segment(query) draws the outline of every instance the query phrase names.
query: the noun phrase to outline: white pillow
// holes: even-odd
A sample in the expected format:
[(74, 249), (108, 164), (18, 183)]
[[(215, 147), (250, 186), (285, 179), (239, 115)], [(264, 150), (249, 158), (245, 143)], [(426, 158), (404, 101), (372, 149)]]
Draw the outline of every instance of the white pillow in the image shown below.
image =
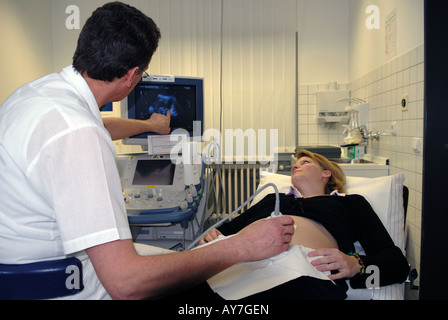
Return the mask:
[[(262, 172), (260, 178), (260, 182), (257, 188), (257, 191), (261, 189), (265, 184), (272, 183), (276, 185), (278, 189), (279, 193), (288, 193), (292, 185), (291, 180), (291, 176), (287, 175), (268, 173)], [(268, 194), (275, 192), (274, 188), (270, 187), (266, 187), (266, 188), (256, 195), (252, 201), (250, 206), (254, 205), (264, 198)]]
[(405, 222), (403, 200), (403, 189), (405, 178), (405, 174), (396, 174), (396, 175), (373, 178), (347, 177), (346, 190), (348, 194), (359, 194), (365, 197), (377, 214), (397, 246), (404, 251), (404, 228)]
[[(351, 177), (347, 177), (346, 190), (346, 194), (359, 194), (365, 197), (379, 217), (396, 245), (404, 251), (405, 242), (404, 235), (404, 227), (405, 223), (403, 201), (403, 187), (405, 179), (405, 174), (399, 174), (395, 175), (373, 178)], [(404, 300), (404, 284), (395, 284), (377, 289), (349, 289), (348, 296), (349, 300), (367, 299), (378, 300)], [(263, 173), (257, 190), (268, 183), (274, 183), (277, 187), (280, 193), (287, 193), (292, 185), (290, 176), (270, 173)], [(273, 187), (268, 187), (255, 196), (251, 204), (252, 206), (270, 193), (274, 193)], [(356, 243), (357, 250), (362, 252), (362, 248), (359, 243)]]

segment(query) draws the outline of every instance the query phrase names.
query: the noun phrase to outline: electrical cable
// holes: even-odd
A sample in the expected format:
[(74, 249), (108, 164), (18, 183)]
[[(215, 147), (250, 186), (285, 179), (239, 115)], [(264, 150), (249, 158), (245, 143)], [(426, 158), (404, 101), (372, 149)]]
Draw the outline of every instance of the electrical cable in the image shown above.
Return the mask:
[(238, 208), (228, 215), (223, 219), (219, 221), (210, 227), (188, 246), (187, 249), (188, 250), (192, 249), (196, 244), (203, 237), (213, 229), (218, 227), (222, 225), (225, 221), (229, 220), (231, 217), (237, 213), (245, 206), (257, 195), (263, 190), (268, 187), (273, 187), (275, 191), (276, 196), (276, 200), (274, 210), (271, 215), (271, 217), (278, 217), (282, 215), (279, 209), (280, 207), (279, 193), (278, 189), (276, 185), (272, 183), (267, 183), (258, 190)]

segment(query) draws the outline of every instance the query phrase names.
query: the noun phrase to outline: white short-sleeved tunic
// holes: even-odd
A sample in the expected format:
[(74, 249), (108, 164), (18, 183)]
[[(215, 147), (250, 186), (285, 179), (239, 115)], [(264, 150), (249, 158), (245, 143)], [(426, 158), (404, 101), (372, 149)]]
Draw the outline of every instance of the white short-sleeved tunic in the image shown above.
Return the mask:
[(107, 292), (102, 287), (84, 250), (90, 247), (119, 239), (131, 239), (120, 182), (115, 160), (115, 149), (110, 136), (103, 124), (97, 103), (85, 79), (69, 65), (59, 74), (51, 74), (23, 86), (10, 96), (0, 108), (0, 264), (18, 264), (63, 258), (69, 255), (76, 255), (83, 261), (85, 289), (73, 299), (95, 299), (108, 298)]

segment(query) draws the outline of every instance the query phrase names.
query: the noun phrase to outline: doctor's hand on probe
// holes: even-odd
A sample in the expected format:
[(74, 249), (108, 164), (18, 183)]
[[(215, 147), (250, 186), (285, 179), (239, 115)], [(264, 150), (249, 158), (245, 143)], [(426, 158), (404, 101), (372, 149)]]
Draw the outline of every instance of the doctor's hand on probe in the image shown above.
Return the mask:
[(308, 254), (310, 257), (314, 257), (321, 256), (321, 257), (314, 260), (310, 263), (314, 266), (320, 271), (329, 271), (338, 270), (338, 273), (329, 275), (329, 278), (332, 280), (347, 278), (351, 278), (360, 272), (361, 272), (361, 266), (357, 258), (353, 256), (348, 255), (334, 248), (329, 248), (327, 249), (320, 249), (312, 251)]
[[(250, 261), (261, 260), (281, 253), (289, 249), (291, 240), (295, 230), (294, 225), (294, 220), (288, 216), (282, 216), (274, 219), (260, 220), (251, 224), (236, 234), (236, 236), (228, 239), (230, 239), (238, 241), (238, 248), (245, 249), (245, 254), (250, 255), (245, 261)], [(218, 230), (213, 229), (200, 241), (200, 245), (206, 243), (218, 238), (221, 234)]]

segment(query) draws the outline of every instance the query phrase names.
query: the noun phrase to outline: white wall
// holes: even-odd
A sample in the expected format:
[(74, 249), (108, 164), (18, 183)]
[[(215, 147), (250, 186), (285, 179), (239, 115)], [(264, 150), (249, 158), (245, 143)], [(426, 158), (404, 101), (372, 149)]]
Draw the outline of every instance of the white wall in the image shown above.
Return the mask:
[[(349, 35), (350, 39), (349, 46), (349, 78), (352, 80), (357, 78), (385, 63), (392, 58), (397, 57), (414, 48), (423, 44), (424, 40), (423, 33), (424, 28), (423, 15), (423, 0), (349, 0), (349, 24), (350, 22)], [(386, 56), (386, 19), (394, 10), (396, 14), (396, 55), (393, 57)], [(370, 5), (374, 5), (378, 7), (380, 15), (380, 24), (379, 29), (368, 30), (365, 25), (366, 20), (370, 14), (366, 14), (366, 8)]]
[[(72, 59), (77, 45), (77, 41), (81, 30), (86, 21), (95, 9), (110, 1), (106, 0), (91, 0), (87, 1), (79, 0), (75, 1), (71, 0), (51, 0), (52, 6), (52, 20), (53, 22), (52, 37), (54, 51), (53, 67), (55, 72), (59, 72), (66, 66), (72, 63)], [(66, 8), (71, 5), (77, 5), (80, 9), (80, 29), (68, 29), (66, 26), (66, 21), (70, 14), (66, 12)]]
[(53, 71), (52, 32), (52, 23), (51, 0), (28, 1), (26, 0), (0, 0), (0, 41), (1, 45), (0, 54), (0, 74), (2, 75), (0, 79), (0, 106), (8, 96), (20, 86), (25, 83), (38, 78)]
[(297, 0), (298, 60), (298, 112), (297, 124), (298, 135), (297, 142), (298, 146), (322, 145), (341, 145), (343, 137), (340, 125), (322, 126), (317, 123), (316, 110), (316, 91), (328, 90), (328, 82), (337, 82), (340, 90), (347, 90), (349, 79), (349, 59), (348, 50), (349, 46), (348, 17), (348, 0)]
[[(297, 0), (295, 5), (294, 1), (278, 0), (290, 6), (288, 20), (297, 20), (289, 22), (297, 25), (298, 39), (298, 62), (299, 82), (316, 83), (335, 81), (348, 83), (348, 0)], [(69, 63), (76, 46), (76, 41), (80, 30), (68, 30), (64, 27), (66, 17), (65, 8), (74, 2), (70, 0), (53, 0), (54, 38), (58, 44), (54, 49), (54, 66), (57, 71)], [(174, 41), (182, 39), (169, 37), (164, 38), (162, 34), (170, 34), (170, 23), (174, 27), (182, 22), (162, 18), (164, 9), (162, 5), (156, 5), (154, 1), (124, 1), (148, 13), (162, 29), (161, 49), (164, 45), (164, 41)], [(77, 5), (81, 8), (81, 26), (94, 9), (108, 1), (102, 0), (93, 0), (91, 1), (77, 1)], [(176, 61), (171, 61), (167, 58), (156, 53), (153, 62), (155, 71), (166, 71), (167, 67), (176, 71)], [(205, 12), (211, 8), (209, 15), (211, 22), (215, 22), (219, 26), (220, 0), (209, 1), (207, 6), (203, 4), (201, 6)], [(247, 7), (253, 11), (243, 12), (248, 21), (258, 16), (257, 10), (262, 6)], [(240, 11), (226, 11), (226, 23), (230, 23), (237, 19)], [(188, 12), (188, 16), (201, 15), (200, 11), (188, 11), (188, 5), (175, 11), (179, 14)], [(208, 30), (212, 38), (219, 40), (220, 29), (215, 27)], [(169, 0), (172, 9), (183, 3), (177, 0)], [(234, 4), (230, 10), (239, 10)], [(178, 68), (189, 68), (185, 65)], [(195, 44), (202, 45), (200, 41)], [(233, 14), (233, 18), (227, 16)]]
[(347, 83), (349, 79), (348, 74), (348, 41), (349, 37), (348, 30), (348, 0), (297, 0), (297, 21), (298, 43), (298, 80), (299, 84), (315, 84), (326, 83), (336, 81), (340, 83)]

